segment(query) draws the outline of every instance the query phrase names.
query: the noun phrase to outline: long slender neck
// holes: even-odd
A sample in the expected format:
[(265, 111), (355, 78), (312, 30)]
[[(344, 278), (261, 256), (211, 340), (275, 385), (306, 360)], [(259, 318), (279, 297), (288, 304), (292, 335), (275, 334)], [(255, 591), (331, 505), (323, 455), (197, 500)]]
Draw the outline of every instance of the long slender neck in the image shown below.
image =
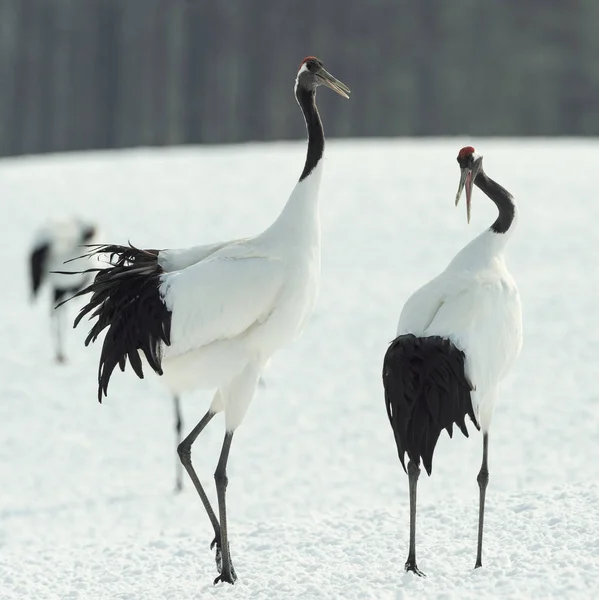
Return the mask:
[(500, 234), (505, 234), (512, 229), (516, 215), (516, 207), (512, 195), (504, 188), (488, 176), (482, 169), (475, 180), (474, 184), (489, 197), (497, 206), (499, 213), (497, 218), (490, 228), (493, 233)]
[(499, 213), (498, 217), (492, 225), (475, 238), (458, 253), (451, 262), (448, 269), (473, 269), (482, 268), (502, 254), (507, 242), (515, 228), (517, 217), (517, 208), (510, 193), (490, 178), (481, 169), (474, 182), (497, 206)]
[(324, 132), (322, 124), (315, 101), (315, 90), (308, 90), (298, 86), (296, 89), (296, 98), (304, 114), (308, 136), (308, 147), (305, 165), (299, 181), (302, 181), (309, 176), (322, 158), (324, 151)]
[(320, 227), (318, 205), (318, 199), (322, 170), (322, 159), (324, 151), (324, 131), (315, 102), (315, 92), (296, 86), (295, 95), (305, 117), (308, 136), (308, 145), (306, 159), (303, 171), (279, 217), (267, 230), (268, 234), (276, 235), (278, 240), (284, 235), (288, 247), (295, 247), (296, 243), (320, 245)]

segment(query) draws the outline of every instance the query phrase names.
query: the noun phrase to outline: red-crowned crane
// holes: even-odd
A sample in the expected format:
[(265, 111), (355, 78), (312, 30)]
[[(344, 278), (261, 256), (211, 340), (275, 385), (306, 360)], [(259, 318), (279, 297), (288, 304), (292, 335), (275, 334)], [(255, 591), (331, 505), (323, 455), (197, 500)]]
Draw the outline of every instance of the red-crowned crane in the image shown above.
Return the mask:
[(434, 450), (442, 428), (451, 436), (454, 422), (467, 437), (466, 414), (483, 433), (483, 459), (477, 479), (480, 491), (477, 553), (475, 568), (482, 566), (482, 544), (485, 498), (488, 481), (488, 434), (499, 383), (519, 354), (522, 343), (521, 303), (517, 286), (506, 266), (504, 249), (516, 226), (517, 210), (512, 195), (488, 176), (483, 169), (482, 157), (469, 145), (460, 150), (457, 159), (461, 171), (456, 206), (465, 187), (468, 223), (470, 219), (472, 185), (476, 184), (496, 205), (500, 214), (491, 226), (461, 250), (441, 274), (415, 292), (406, 302), (400, 316), (396, 337), (386, 352), (383, 368), (383, 380), (387, 412), (393, 431), (400, 460), (405, 472), (405, 453), (409, 460), (407, 470), (409, 480), (410, 520), (409, 551), (405, 569), (421, 575), (416, 563), (415, 540), (416, 518), (416, 492), (421, 460), (430, 477)]
[[(29, 257), (29, 266), (32, 300), (36, 297), (45, 281), (50, 285), (53, 300), (52, 309), (66, 297), (76, 293), (89, 282), (89, 276), (81, 273), (73, 276), (55, 272), (64, 268), (65, 261), (72, 261), (82, 254), (83, 250), (81, 246), (92, 242), (96, 232), (95, 226), (76, 218), (64, 218), (49, 221), (36, 233)], [(63, 363), (65, 359), (63, 343), (64, 309), (52, 310), (52, 331), (55, 349), (55, 358), (58, 363)], [(82, 264), (83, 258), (73, 264)]]
[[(348, 99), (349, 89), (325, 70), (321, 60), (308, 56), (301, 62), (295, 85), (295, 97), (305, 117), (308, 136), (307, 156), (301, 176), (280, 215), (269, 228), (257, 236), (181, 250), (145, 250), (113, 245), (97, 247), (91, 254), (112, 254), (112, 266), (98, 272), (92, 284), (77, 295), (92, 293), (92, 297), (76, 319), (75, 327), (86, 314), (97, 319), (85, 343), (95, 341), (103, 330), (107, 329), (100, 357), (98, 398), (106, 395), (110, 376), (117, 365), (124, 370), (127, 359), (138, 377), (144, 376), (139, 351), (143, 352), (151, 368), (164, 377), (174, 394), (197, 388), (216, 389), (210, 408), (197, 425), (178, 447), (179, 456), (200, 497), (214, 529), (218, 576), (215, 581), (234, 583), (236, 576), (229, 551), (225, 495), (227, 484), (226, 466), (234, 432), (243, 420), (265, 364), (275, 351), (298, 335), (306, 323), (314, 307), (320, 273), (320, 226), (318, 202), (324, 150), (324, 132), (315, 101), (317, 88), (322, 84)], [(219, 519), (214, 512), (191, 462), (191, 446), (200, 433), (218, 412), (224, 412), (226, 431), (215, 475)]]

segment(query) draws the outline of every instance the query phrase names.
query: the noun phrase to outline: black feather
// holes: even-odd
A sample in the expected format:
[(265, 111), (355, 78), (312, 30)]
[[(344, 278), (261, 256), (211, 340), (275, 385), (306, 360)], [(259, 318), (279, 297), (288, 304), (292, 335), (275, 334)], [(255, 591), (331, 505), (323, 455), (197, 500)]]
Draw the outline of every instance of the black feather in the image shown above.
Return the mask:
[(35, 297), (40, 288), (46, 273), (47, 263), (48, 255), (49, 257), (50, 244), (47, 243), (35, 248), (30, 255), (30, 272), (32, 295)]
[(63, 303), (64, 298), (73, 296), (75, 294), (80, 290), (82, 286), (76, 286), (69, 288), (54, 288), (53, 293), (53, 304), (55, 305)]
[(151, 368), (161, 376), (161, 344), (170, 345), (172, 312), (168, 310), (160, 294), (161, 277), (164, 272), (157, 260), (159, 251), (138, 249), (132, 246), (106, 245), (93, 245), (86, 256), (108, 254), (110, 267), (86, 270), (97, 273), (92, 283), (69, 299), (91, 293), (91, 298), (75, 318), (74, 327), (78, 325), (84, 316), (89, 315), (90, 320), (96, 319), (85, 341), (86, 346), (96, 341), (102, 331), (107, 330), (102, 347), (98, 375), (98, 398), (101, 403), (102, 395), (106, 396), (110, 378), (117, 365), (124, 371), (127, 360), (138, 377), (143, 378), (143, 370), (139, 352), (143, 352)]
[(469, 416), (478, 429), (471, 401), (471, 385), (465, 374), (465, 355), (450, 340), (436, 336), (422, 337), (406, 334), (398, 337), (392, 342), (385, 355), (383, 370), (383, 380), (387, 413), (394, 435), (401, 464), (405, 470), (405, 453), (417, 466), (422, 461), (427, 473), (431, 475), (433, 454), (441, 431), (446, 429), (451, 438), (454, 422), (467, 438), (468, 434), (464, 416)]

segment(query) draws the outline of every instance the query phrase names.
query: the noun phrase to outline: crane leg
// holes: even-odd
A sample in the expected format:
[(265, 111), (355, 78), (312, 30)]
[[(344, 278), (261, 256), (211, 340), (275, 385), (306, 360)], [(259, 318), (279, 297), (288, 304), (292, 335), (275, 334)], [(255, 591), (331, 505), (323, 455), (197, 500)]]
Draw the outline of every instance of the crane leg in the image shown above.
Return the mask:
[[(182, 428), (182, 418), (179, 395), (173, 396), (175, 412), (175, 429), (177, 448), (178, 448), (181, 442)], [(181, 491), (183, 486), (182, 469), (183, 469), (181, 460), (178, 460), (176, 464), (176, 484), (175, 491)]]
[[(228, 480), (226, 469), (231, 444), (233, 436), (233, 432), (226, 431), (220, 456), (214, 476), (217, 490), (217, 495), (219, 508), (220, 526), (220, 543), (221, 557), (220, 574), (214, 581), (214, 585), (220, 581), (227, 582), (233, 584), (237, 578), (236, 574), (231, 561), (228, 539), (226, 510), (226, 491)], [(217, 547), (217, 565), (218, 567), (219, 541), (215, 540)]]
[(416, 510), (417, 488), (417, 483), (420, 473), (420, 468), (411, 459), (408, 464), (409, 489), (410, 507), (410, 531), (409, 552), (407, 560), (405, 564), (405, 570), (410, 571), (421, 577), (426, 576), (418, 568), (416, 562), (416, 551), (415, 547), (416, 527)]
[(483, 535), (484, 513), (486, 491), (489, 479), (488, 462), (488, 433), (483, 433), (483, 456), (481, 468), (477, 477), (477, 481), (479, 486), (480, 495), (479, 500), (479, 513), (478, 536), (477, 556), (475, 566), (476, 569), (482, 566), (482, 543)]
[(57, 363), (65, 363), (65, 357), (63, 349), (63, 330), (63, 306), (61, 308), (54, 310), (52, 316), (52, 326), (55, 345), (55, 359)]
[[(220, 539), (220, 525), (212, 507), (193, 466), (191, 460), (191, 449), (192, 445), (198, 436), (212, 419), (216, 413), (209, 410), (191, 432), (178, 446), (177, 450), (182, 464), (191, 479), (204, 507), (213, 527), (215, 535), (215, 539)], [(211, 548), (215, 545), (213, 541)], [(218, 555), (217, 557), (217, 566), (218, 564)]]

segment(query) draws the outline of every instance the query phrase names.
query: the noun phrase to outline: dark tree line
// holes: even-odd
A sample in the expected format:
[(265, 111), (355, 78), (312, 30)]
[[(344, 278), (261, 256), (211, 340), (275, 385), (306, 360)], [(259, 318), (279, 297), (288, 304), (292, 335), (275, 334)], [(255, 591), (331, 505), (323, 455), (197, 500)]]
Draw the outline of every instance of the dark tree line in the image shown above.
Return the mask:
[(329, 70), (353, 90), (351, 101), (341, 103), (321, 93), (319, 101), (329, 136), (478, 135), (599, 135), (599, 1), (593, 0), (429, 0), (201, 0), (0, 0), (0, 155), (96, 148), (195, 143), (218, 143), (300, 137), (304, 126), (291, 93), (298, 63), (307, 53), (320, 56)]

